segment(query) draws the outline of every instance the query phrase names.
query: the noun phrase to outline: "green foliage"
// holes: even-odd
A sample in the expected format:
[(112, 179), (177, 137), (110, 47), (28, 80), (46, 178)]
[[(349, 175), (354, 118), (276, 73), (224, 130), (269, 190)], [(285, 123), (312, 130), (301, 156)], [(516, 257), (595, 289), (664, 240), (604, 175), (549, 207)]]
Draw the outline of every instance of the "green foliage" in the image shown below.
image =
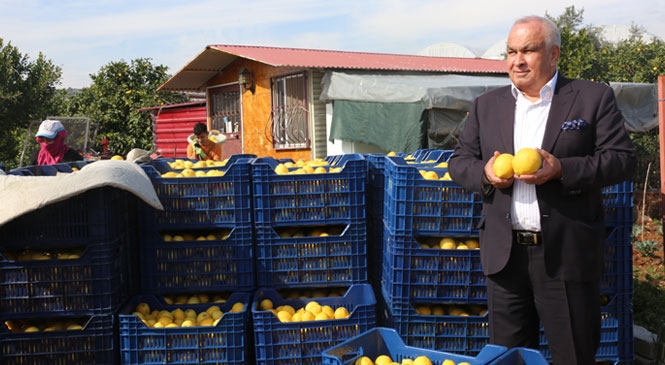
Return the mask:
[(168, 79), (166, 66), (153, 66), (149, 59), (138, 58), (128, 64), (124, 61), (112, 62), (102, 67), (98, 73), (91, 75), (92, 83), (90, 87), (82, 90), (71, 97), (63, 111), (68, 115), (89, 116), (93, 122), (100, 123), (98, 138), (107, 138), (110, 142), (109, 147), (114, 154), (124, 155), (132, 149), (137, 148), (152, 150), (153, 145), (152, 124), (150, 113), (137, 110), (142, 108), (187, 101), (186, 95), (174, 93), (158, 93), (156, 89)]
[(658, 241), (650, 240), (641, 240), (634, 242), (634, 244), (635, 248), (644, 256), (652, 256), (658, 247), (659, 243)]
[[(660, 287), (655, 280), (642, 280), (637, 278), (634, 282), (633, 299), (633, 303), (634, 323), (644, 327), (653, 333), (657, 333), (665, 323), (665, 289)], [(654, 273), (655, 277), (663, 274)]]
[[(591, 25), (583, 26), (583, 10), (577, 10), (572, 6), (565, 9), (564, 13), (556, 18), (548, 16), (560, 29), (562, 41), (562, 53), (558, 68), (565, 76), (603, 82), (619, 82), (656, 83), (659, 75), (665, 70), (665, 42), (655, 39), (648, 43), (642, 42), (643, 29), (635, 25), (631, 26), (631, 37), (616, 44), (603, 40), (598, 29)], [(658, 127), (646, 133), (631, 133), (631, 138), (635, 144), (638, 164), (633, 180), (637, 189), (643, 189), (646, 181), (647, 189), (657, 189), (660, 185), (660, 145)]]
[(32, 61), (9, 42), (5, 45), (2, 38), (0, 38), (0, 122), (3, 126), (0, 130), (0, 160), (10, 167), (15, 166), (18, 161), (19, 152), (22, 145), (26, 128), (31, 120), (39, 120), (43, 118), (54, 110), (53, 96), (57, 93), (55, 86), (59, 81), (61, 74), (61, 69), (53, 64), (40, 53), (36, 60)]

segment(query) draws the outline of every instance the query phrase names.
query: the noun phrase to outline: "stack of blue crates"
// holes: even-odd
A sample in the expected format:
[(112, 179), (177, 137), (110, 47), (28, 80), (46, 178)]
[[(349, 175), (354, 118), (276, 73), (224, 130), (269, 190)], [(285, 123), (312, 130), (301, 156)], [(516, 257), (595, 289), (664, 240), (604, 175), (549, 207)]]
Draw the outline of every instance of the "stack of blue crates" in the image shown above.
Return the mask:
[[(431, 166), (406, 159), (401, 156), (392, 157), (373, 155), (371, 160), (375, 168), (372, 173), (379, 177), (382, 166), (384, 177), (382, 184), (376, 176), (368, 189), (383, 189), (383, 234), (374, 238), (382, 240), (381, 284), (378, 298), (381, 324), (396, 329), (407, 345), (474, 356), (479, 353), (489, 342), (488, 318), (486, 312), (486, 284), (482, 269), (478, 250), (448, 250), (422, 245), (445, 236), (460, 241), (478, 237), (477, 224), (480, 218), (482, 203), (479, 195), (470, 193), (451, 181), (425, 180), (419, 170), (432, 170)], [(602, 319), (601, 344), (597, 354), (598, 361), (630, 362), (633, 357), (632, 332), (632, 255), (631, 244), (633, 183), (628, 181), (604, 189), (603, 197), (607, 226), (605, 245), (605, 271), (601, 281)], [(541, 328), (541, 352), (547, 360), (551, 360), (546, 338)], [(437, 308), (439, 312), (430, 314), (427, 308)], [(367, 211), (376, 211), (374, 206)]]
[[(450, 180), (430, 180), (423, 177), (420, 170), (435, 171), (440, 178), (448, 171), (444, 168), (436, 168), (432, 165), (410, 163), (400, 157), (386, 157), (385, 165), (383, 260), (381, 288), (382, 318), (387, 326), (395, 328), (409, 346), (475, 356), (488, 344), (489, 331), (487, 326), (485, 280), (480, 263), (480, 255), (478, 249), (441, 249), (438, 245), (441, 238), (450, 238), (456, 241), (461, 241), (478, 238), (477, 223), (480, 218), (482, 201), (478, 195), (470, 193)], [(434, 313), (424, 312), (423, 308), (438, 307), (440, 311)], [(427, 242), (435, 242), (435, 246), (422, 246)]]
[[(200, 364), (245, 364), (251, 362), (251, 326), (250, 305), (253, 292), (256, 287), (251, 206), (250, 162), (254, 155), (234, 155), (223, 164), (191, 169), (205, 176), (169, 177), (166, 172), (178, 173), (172, 159), (157, 159), (141, 165), (151, 181), (164, 210), (157, 210), (144, 204), (139, 209), (141, 226), (139, 247), (141, 262), (140, 267), (141, 293), (133, 298), (119, 311), (120, 359), (123, 364), (195, 363)], [(173, 328), (149, 328), (133, 313), (138, 303), (148, 303), (153, 310), (194, 310), (197, 314), (213, 305), (218, 305), (224, 314), (217, 324), (210, 326), (200, 326)], [(203, 302), (195, 304), (170, 303), (166, 298), (192, 295), (223, 298), (221, 302)], [(236, 312), (230, 312), (234, 303), (242, 303), (245, 308)]]
[[(603, 188), (603, 204), (606, 227), (606, 233), (604, 250), (605, 258), (605, 266), (601, 282), (601, 338), (596, 360), (618, 363), (631, 363), (634, 359), (632, 298), (633, 290), (632, 252), (633, 200), (634, 185), (632, 181), (624, 182)], [(551, 355), (547, 346), (547, 339), (541, 326), (541, 338), (540, 349), (547, 359), (551, 361)]]
[[(348, 154), (339, 156), (329, 156), (318, 164), (327, 172), (301, 174), (291, 173), (279, 174), (274, 171), (282, 161), (267, 157), (255, 159), (252, 163), (252, 176), (257, 282), (258, 287), (252, 308), (256, 364), (320, 364), (322, 351), (338, 343), (374, 327), (376, 323), (376, 300), (372, 289), (368, 282), (366, 193), (367, 183), (367, 161), (362, 155)], [(322, 305), (329, 305), (334, 308), (342, 306), (348, 309), (350, 317), (343, 319), (297, 322), (281, 322), (273, 312), (260, 309), (259, 304), (268, 298), (275, 308), (288, 304), (296, 309), (304, 307), (308, 301), (315, 300)], [(323, 297), (312, 297), (315, 291), (335, 294)], [(288, 297), (293, 293), (298, 293), (297, 297)]]
[[(115, 313), (138, 289), (135, 281), (137, 264), (137, 234), (136, 197), (128, 192), (110, 187), (96, 188), (20, 216), (0, 227), (0, 323), (4, 323), (0, 328), (0, 364), (69, 364), (116, 363), (118, 347), (115, 330), (116, 326)], [(63, 164), (47, 166), (33, 166), (12, 170), (10, 174), (21, 176), (51, 176), (57, 173), (70, 173), (87, 163), (82, 161), (80, 165)], [(30, 180), (30, 184), (38, 184), (39, 180)]]

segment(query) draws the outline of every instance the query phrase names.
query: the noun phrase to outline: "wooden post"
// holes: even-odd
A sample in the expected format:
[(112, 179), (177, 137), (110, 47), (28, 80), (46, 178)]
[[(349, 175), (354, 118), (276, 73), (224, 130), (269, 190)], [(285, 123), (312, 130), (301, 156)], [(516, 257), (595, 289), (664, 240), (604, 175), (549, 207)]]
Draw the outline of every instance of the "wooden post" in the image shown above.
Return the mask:
[[(660, 160), (660, 195), (661, 193), (660, 208), (661, 214), (665, 219), (664, 213), (665, 215), (665, 182), (663, 178), (665, 175), (665, 75), (660, 75), (658, 78), (658, 108), (659, 130)], [(665, 222), (664, 218), (661, 222)]]

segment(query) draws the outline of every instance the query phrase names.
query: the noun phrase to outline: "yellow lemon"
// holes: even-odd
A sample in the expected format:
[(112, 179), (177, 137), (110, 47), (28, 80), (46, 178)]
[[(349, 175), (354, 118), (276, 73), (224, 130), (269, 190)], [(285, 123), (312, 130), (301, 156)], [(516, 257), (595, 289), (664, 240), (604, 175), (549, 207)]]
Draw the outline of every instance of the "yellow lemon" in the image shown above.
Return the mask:
[(283, 174), (288, 174), (289, 172), (289, 170), (287, 166), (281, 163), (277, 165), (274, 170), (276, 174), (282, 175)]
[(377, 365), (389, 365), (393, 363), (392, 359), (390, 356), (386, 355), (380, 355), (374, 360), (374, 364)]
[(241, 302), (237, 302), (231, 307), (233, 308), (229, 311), (232, 312), (242, 312), (244, 309), (244, 304)]
[(454, 361), (449, 359), (447, 359), (441, 364), (444, 365), (456, 365)]
[(457, 245), (456, 246), (456, 242), (453, 238), (447, 237), (445, 237), (441, 239), (439, 243), (439, 247), (442, 249), (455, 249)]
[(273, 304), (271, 300), (269, 299), (264, 299), (260, 302), (259, 306), (261, 310), (269, 310), (273, 308)]
[(372, 365), (374, 364), (370, 357), (364, 356), (362, 356), (355, 361), (355, 365)]
[(290, 322), (292, 321), (292, 317), (293, 315), (289, 312), (285, 310), (281, 310), (283, 311), (279, 311), (277, 314), (278, 319), (282, 322)]
[(328, 313), (322, 311), (317, 314), (316, 313), (315, 320), (328, 320), (332, 319), (329, 315)]
[(416, 312), (421, 315), (431, 315), (432, 313), (431, 308), (429, 305), (423, 304), (424, 305), (419, 305), (415, 307)]
[(471, 238), (466, 240), (465, 241), (465, 245), (470, 249), (479, 249), (479, 242), (477, 239)]
[(415, 358), (413, 364), (416, 365), (432, 365), (432, 361), (426, 356), (422, 355)]
[(344, 319), (349, 317), (351, 315), (346, 307), (338, 307), (334, 312), (334, 318), (337, 319)]
[(540, 167), (542, 162), (541, 157), (537, 150), (533, 148), (523, 148), (517, 152), (513, 158), (512, 162), (514, 173), (518, 175), (526, 175), (535, 173)]
[(494, 162), (493, 169), (496, 176), (503, 179), (507, 179), (512, 178), (514, 173), (513, 170), (513, 159), (514, 159), (513, 155), (506, 153), (498, 155)]
[(316, 314), (321, 313), (322, 309), (321, 305), (317, 302), (315, 301), (311, 301), (306, 304), (305, 309), (306, 310), (316, 315)]
[(125, 159), (121, 156), (119, 155), (115, 155), (111, 157), (111, 160), (123, 160)]
[(439, 180), (439, 178), (438, 174), (434, 171), (426, 171), (423, 177), (428, 180)]
[(135, 307), (136, 312), (139, 312), (145, 315), (148, 315), (151, 311), (148, 303), (142, 302)]
[(315, 320), (315, 315), (311, 312), (307, 311), (303, 311), (305, 312), (302, 312), (301, 319), (303, 321), (311, 321)]
[(292, 315), (296, 312), (294, 308), (290, 305), (283, 305), (276, 308), (279, 311), (286, 311), (290, 313)]

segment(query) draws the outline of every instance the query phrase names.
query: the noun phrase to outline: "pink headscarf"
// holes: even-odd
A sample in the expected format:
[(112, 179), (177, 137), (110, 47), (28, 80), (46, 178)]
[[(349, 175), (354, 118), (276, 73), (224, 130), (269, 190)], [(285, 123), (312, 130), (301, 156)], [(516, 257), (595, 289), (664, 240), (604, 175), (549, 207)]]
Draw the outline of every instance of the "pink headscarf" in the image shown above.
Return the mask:
[(40, 144), (41, 148), (38, 155), (37, 162), (38, 165), (49, 165), (56, 164), (62, 161), (65, 153), (69, 148), (65, 143), (66, 134), (66, 130), (62, 129), (64, 130), (59, 131), (51, 143), (43, 142), (39, 142), (40, 137), (35, 138), (39, 144)]

